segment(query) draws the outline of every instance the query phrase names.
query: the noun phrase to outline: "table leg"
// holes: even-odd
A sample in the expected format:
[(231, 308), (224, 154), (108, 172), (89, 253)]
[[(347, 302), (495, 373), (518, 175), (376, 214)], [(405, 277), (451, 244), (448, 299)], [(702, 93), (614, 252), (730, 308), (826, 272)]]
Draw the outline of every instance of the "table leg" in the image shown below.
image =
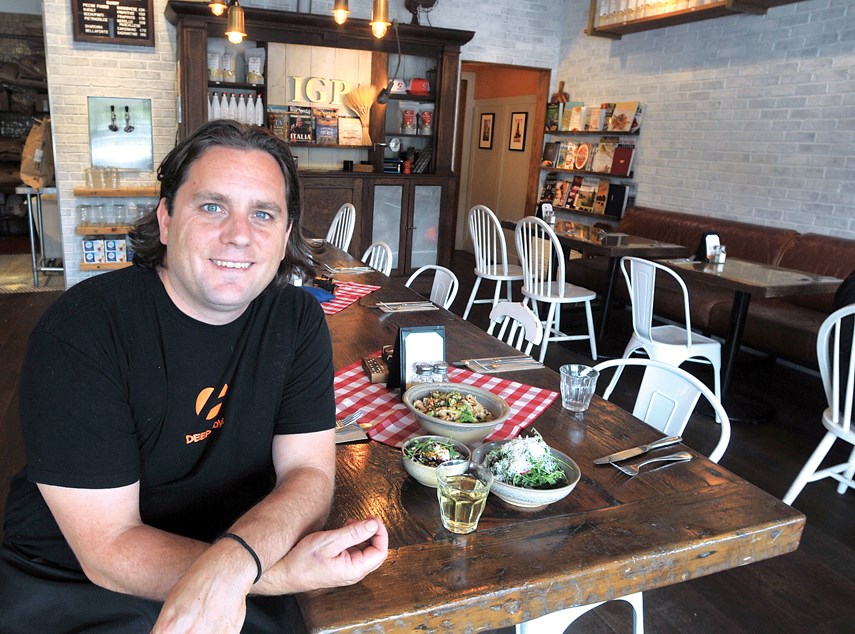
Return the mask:
[(751, 294), (736, 290), (731, 313), (731, 320), (723, 351), (721, 385), (722, 400), (731, 422), (745, 422), (756, 423), (769, 421), (774, 415), (774, 409), (771, 404), (755, 397), (737, 394), (731, 389), (734, 371), (740, 347), (751, 298)]
[[(36, 245), (34, 223), (34, 216), (36, 211), (33, 207), (33, 193), (27, 193), (28, 221), (32, 263), (33, 279), (34, 287), (38, 287), (39, 282), (38, 273), (38, 267), (36, 251)], [(42, 231), (41, 226), (40, 228), (40, 234)]]
[(613, 297), (614, 289), (617, 277), (619, 257), (609, 257), (607, 277), (607, 283), (600, 311), (599, 326), (596, 337), (598, 345), (601, 343), (605, 335), (606, 327), (609, 311)]

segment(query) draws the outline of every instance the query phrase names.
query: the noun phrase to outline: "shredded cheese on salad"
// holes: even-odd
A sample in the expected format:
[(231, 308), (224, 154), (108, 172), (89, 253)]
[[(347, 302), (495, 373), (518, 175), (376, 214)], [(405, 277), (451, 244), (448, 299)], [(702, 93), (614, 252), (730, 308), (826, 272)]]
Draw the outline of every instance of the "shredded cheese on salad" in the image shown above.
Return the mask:
[(552, 454), (538, 432), (533, 436), (517, 438), (501, 445), (487, 454), (483, 463), (493, 472), (495, 478), (510, 485), (531, 489), (553, 489), (566, 486), (568, 482), (565, 472), (560, 462)]

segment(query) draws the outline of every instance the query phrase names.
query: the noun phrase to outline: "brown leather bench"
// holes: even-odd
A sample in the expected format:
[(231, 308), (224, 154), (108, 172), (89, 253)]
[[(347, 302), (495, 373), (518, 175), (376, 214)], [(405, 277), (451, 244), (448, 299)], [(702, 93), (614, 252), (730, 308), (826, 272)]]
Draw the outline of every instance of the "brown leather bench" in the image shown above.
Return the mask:
[[(643, 207), (629, 208), (616, 231), (683, 245), (694, 251), (705, 232), (717, 232), (730, 257), (776, 265), (808, 272), (844, 278), (855, 269), (855, 241), (809, 233), (801, 234), (794, 230)], [(822, 322), (832, 310), (833, 293), (751, 301), (742, 341), (744, 345), (815, 368), (816, 364), (816, 335)], [(728, 331), (733, 297), (731, 292), (700, 283), (689, 283), (692, 326), (707, 333), (724, 336)], [(607, 264), (605, 258), (592, 257), (572, 260), (567, 268), (569, 281), (601, 292), (605, 288)], [(664, 318), (682, 319), (682, 297), (674, 281), (658, 278), (654, 312)], [(622, 275), (615, 289), (616, 298), (629, 301)]]

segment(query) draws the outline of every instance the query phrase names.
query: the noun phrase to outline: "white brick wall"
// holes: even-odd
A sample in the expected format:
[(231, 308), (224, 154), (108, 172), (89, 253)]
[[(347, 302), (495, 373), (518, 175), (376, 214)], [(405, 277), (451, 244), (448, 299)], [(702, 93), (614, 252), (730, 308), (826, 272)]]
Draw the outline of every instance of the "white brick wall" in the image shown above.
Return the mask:
[[(463, 48), (461, 59), (554, 69), (552, 85), (563, 79), (572, 98), (590, 102), (640, 99), (646, 106), (637, 162), (638, 204), (855, 238), (855, 3), (850, 0), (809, 0), (769, 10), (767, 16), (735, 16), (630, 35), (618, 41), (584, 36), (589, 0), (440, 0), (435, 10), (423, 17), (423, 24), (476, 31), (474, 39)], [(68, 286), (87, 276), (77, 270), (80, 252), (74, 230), (74, 186), (80, 185), (89, 159), (86, 123), (86, 96), (152, 98), (155, 133), (154, 154), (156, 165), (173, 144), (176, 127), (175, 39), (173, 29), (162, 16), (166, 0), (154, 0), (156, 48), (75, 43), (72, 39), (71, 3), (66, 0), (44, 0), (46, 42)], [(298, 0), (245, 0), (244, 6), (295, 11)], [(300, 5), (319, 14), (330, 14), (333, 0), (301, 0)], [(352, 17), (370, 18), (371, 0), (350, 0)], [(391, 15), (406, 23), (411, 17), (400, 2), (391, 2)], [(151, 184), (153, 173), (127, 176), (126, 184)]]

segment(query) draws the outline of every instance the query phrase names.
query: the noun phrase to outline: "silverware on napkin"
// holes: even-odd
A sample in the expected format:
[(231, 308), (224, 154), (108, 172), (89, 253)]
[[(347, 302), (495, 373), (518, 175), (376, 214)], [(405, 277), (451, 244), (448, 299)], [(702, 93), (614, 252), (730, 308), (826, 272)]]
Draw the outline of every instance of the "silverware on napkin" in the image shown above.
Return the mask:
[(413, 301), (409, 302), (377, 302), (376, 307), (380, 309), (383, 312), (406, 312), (432, 310), (439, 310), (438, 306), (428, 301)]
[(653, 442), (628, 449), (616, 452), (594, 460), (594, 464), (605, 464), (617, 462), (645, 453), (653, 449), (668, 446), (682, 441), (681, 436), (670, 436)]

